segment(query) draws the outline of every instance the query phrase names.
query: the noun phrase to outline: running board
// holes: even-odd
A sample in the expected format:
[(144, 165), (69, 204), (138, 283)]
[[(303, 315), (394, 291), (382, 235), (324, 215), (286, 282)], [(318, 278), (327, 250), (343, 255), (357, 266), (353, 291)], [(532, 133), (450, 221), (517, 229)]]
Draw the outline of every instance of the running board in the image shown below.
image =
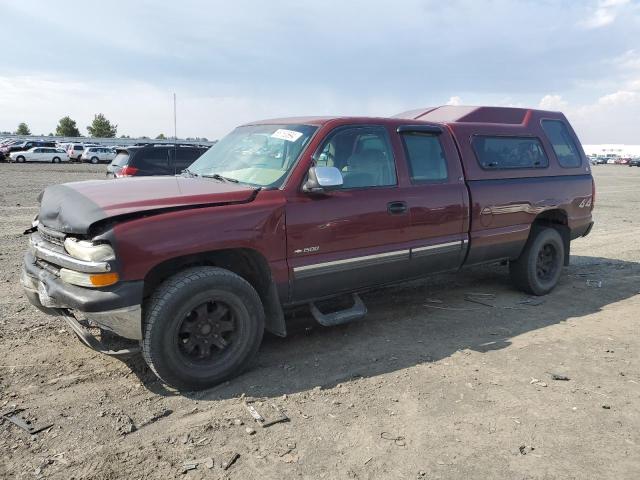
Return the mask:
[(344, 324), (363, 318), (367, 313), (367, 309), (365, 305), (357, 294), (353, 294), (354, 305), (350, 308), (325, 314), (321, 312), (313, 302), (309, 304), (311, 313), (315, 320), (322, 325), (329, 327)]

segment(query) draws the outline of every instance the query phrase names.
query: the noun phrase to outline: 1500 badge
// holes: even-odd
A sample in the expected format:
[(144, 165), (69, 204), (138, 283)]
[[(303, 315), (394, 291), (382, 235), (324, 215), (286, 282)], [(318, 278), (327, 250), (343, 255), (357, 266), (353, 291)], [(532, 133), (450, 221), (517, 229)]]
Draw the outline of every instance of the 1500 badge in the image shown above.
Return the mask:
[(319, 251), (320, 247), (318, 246), (313, 246), (309, 247), (306, 247), (302, 249), (298, 249), (294, 250), (295, 255), (296, 254), (305, 253), (313, 253)]

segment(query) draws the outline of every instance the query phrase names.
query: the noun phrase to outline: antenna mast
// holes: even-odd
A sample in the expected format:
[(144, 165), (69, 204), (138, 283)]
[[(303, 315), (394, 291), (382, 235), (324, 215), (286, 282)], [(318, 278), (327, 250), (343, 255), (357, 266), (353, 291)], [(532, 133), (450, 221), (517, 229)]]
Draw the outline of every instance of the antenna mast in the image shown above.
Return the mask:
[(177, 141), (177, 125), (176, 106), (176, 95), (174, 91), (173, 96), (174, 118), (174, 140)]

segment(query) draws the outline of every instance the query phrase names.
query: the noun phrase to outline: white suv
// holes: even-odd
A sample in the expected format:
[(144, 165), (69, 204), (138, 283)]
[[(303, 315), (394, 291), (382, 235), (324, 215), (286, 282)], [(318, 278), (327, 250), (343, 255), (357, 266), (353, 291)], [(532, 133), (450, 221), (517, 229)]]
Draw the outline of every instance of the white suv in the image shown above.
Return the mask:
[(80, 158), (82, 162), (91, 162), (92, 164), (96, 164), (100, 162), (111, 162), (116, 155), (116, 153), (113, 149), (105, 147), (86, 147)]
[(70, 160), (77, 160), (79, 161), (84, 150), (84, 146), (81, 144), (69, 144), (67, 147), (67, 153), (69, 157)]

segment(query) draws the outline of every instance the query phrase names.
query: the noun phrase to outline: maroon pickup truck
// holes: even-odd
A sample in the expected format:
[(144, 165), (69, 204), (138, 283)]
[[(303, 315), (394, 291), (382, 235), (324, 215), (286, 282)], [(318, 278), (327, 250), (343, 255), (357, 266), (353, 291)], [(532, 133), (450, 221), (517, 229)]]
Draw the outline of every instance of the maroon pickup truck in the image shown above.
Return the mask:
[[(574, 132), (562, 113), (515, 108), (445, 106), (406, 112), (393, 118), (291, 118), (256, 122), (239, 127), (214, 146), (179, 176), (134, 178), (117, 181), (88, 181), (47, 187), (40, 199), (40, 213), (29, 230), (30, 240), (21, 279), (30, 302), (47, 313), (62, 315), (84, 343), (107, 354), (129, 354), (141, 350), (146, 362), (161, 380), (180, 389), (204, 389), (241, 372), (256, 354), (265, 330), (286, 336), (284, 309), (307, 303), (315, 320), (327, 327), (361, 318), (367, 311), (357, 292), (430, 274), (488, 262), (507, 262), (514, 285), (530, 294), (543, 295), (552, 290), (569, 259), (570, 241), (590, 233), (595, 190), (589, 164)], [(349, 294), (353, 305), (332, 312), (322, 300)], [(105, 340), (121, 337), (135, 341), (131, 348), (112, 350)]]

